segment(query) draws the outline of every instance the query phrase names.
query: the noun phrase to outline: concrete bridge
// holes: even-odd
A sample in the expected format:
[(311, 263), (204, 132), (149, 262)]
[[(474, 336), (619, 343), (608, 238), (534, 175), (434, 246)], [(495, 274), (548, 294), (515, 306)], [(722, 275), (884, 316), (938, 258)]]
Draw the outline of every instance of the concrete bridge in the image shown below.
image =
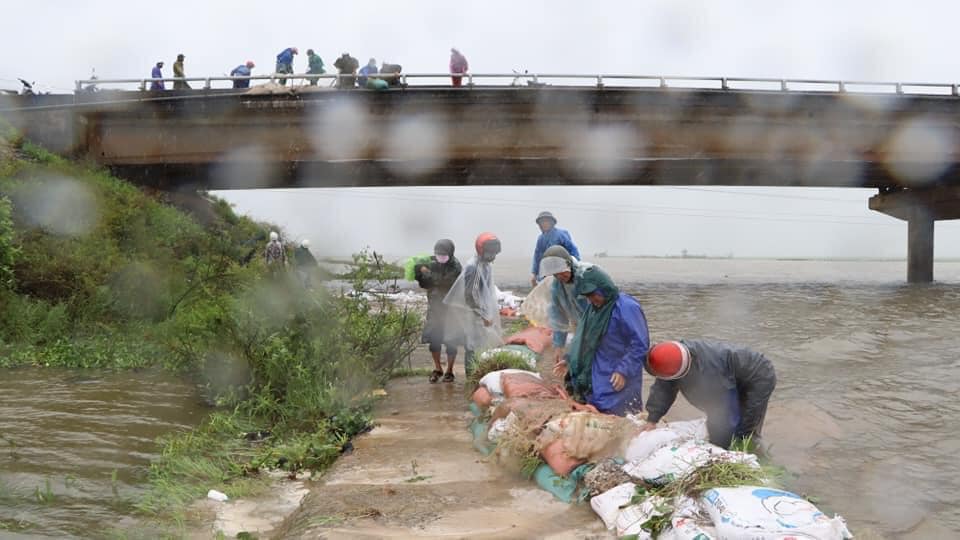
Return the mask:
[[(0, 114), (37, 141), (58, 152), (95, 161), (134, 182), (163, 189), (240, 189), (290, 187), (486, 185), (677, 185), (877, 187), (869, 207), (909, 222), (908, 281), (932, 281), (934, 220), (960, 218), (960, 106), (956, 85), (717, 79), (624, 78), (622, 86), (610, 86), (615, 76), (596, 76), (596, 84), (540, 86), (550, 78), (538, 76), (534, 86), (468, 86), (461, 88), (403, 85), (386, 91), (336, 90), (323, 85), (287, 87), (269, 84), (247, 90), (213, 89), (209, 81), (199, 90), (153, 92), (112, 90), (71, 95), (20, 96), (0, 102)], [(563, 83), (575, 76), (556, 76)]]

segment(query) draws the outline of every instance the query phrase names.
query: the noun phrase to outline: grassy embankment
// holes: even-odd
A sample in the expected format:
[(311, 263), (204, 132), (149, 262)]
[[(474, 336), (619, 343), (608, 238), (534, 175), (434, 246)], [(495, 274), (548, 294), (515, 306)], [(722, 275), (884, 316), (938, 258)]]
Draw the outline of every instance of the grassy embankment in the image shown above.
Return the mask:
[[(168, 521), (183, 522), (189, 503), (213, 488), (238, 496), (263, 484), (261, 471), (269, 468), (322, 470), (337, 458), (349, 438), (370, 427), (370, 390), (379, 386), (411, 351), (419, 332), (419, 315), (399, 309), (377, 296), (307, 292), (289, 277), (268, 278), (260, 254), (270, 227), (236, 215), (225, 201), (212, 200), (201, 221), (92, 166), (68, 162), (8, 132), (0, 134), (0, 368), (23, 366), (123, 369), (159, 367), (201, 379), (215, 408), (198, 428), (164, 438), (161, 458), (150, 467), (150, 494), (134, 503), (141, 512)], [(358, 255), (350, 276), (354, 290), (364, 290), (369, 282), (390, 280), (396, 269), (365, 253)]]

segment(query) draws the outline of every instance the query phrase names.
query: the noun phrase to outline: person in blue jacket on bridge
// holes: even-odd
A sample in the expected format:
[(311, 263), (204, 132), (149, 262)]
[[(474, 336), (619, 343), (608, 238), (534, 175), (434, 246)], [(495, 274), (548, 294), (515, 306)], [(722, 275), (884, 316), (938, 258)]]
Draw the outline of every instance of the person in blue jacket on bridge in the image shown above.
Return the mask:
[(572, 397), (594, 407), (601, 413), (622, 415), (642, 411), (642, 374), (649, 344), (649, 333), (643, 309), (637, 300), (628, 294), (621, 293), (608, 274), (598, 267), (593, 266), (584, 270), (576, 283), (576, 293), (586, 297), (590, 305), (582, 315), (565, 359), (558, 364), (558, 375), (565, 372), (565, 381)]
[(535, 287), (537, 284), (541, 261), (546, 250), (552, 246), (559, 245), (565, 248), (570, 255), (577, 259), (580, 259), (580, 254), (568, 231), (556, 227), (557, 221), (551, 212), (547, 211), (542, 211), (535, 220), (542, 233), (538, 238), (534, 253), (531, 274), (531, 285)]
[[(157, 62), (151, 71), (151, 79), (163, 79), (162, 69), (165, 63), (161, 62)], [(151, 82), (150, 90), (155, 91), (160, 91), (165, 90), (165, 86), (164, 81), (160, 80), (155, 80)]]
[[(245, 64), (235, 67), (230, 73), (230, 77), (247, 77), (251, 76), (251, 71), (255, 66), (255, 62), (248, 60)], [(233, 80), (233, 88), (237, 89), (240, 88), (249, 88), (250, 84), (250, 79), (246, 79), (242, 80)]]
[[(298, 54), (298, 49), (295, 47), (289, 47), (277, 55), (276, 72), (280, 74), (293, 74), (293, 57)], [(287, 79), (281, 78), (278, 84), (285, 85)]]

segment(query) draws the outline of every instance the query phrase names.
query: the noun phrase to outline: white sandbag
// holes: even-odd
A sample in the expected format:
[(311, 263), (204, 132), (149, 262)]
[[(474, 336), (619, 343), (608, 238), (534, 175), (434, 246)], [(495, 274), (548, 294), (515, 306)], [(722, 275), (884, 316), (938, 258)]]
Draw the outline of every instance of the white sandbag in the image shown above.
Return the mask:
[(677, 445), (671, 445), (665, 446), (655, 451), (646, 459), (628, 462), (623, 466), (623, 470), (632, 477), (656, 485), (664, 485), (682, 477), (695, 469), (712, 461), (737, 462), (760, 467), (755, 455), (739, 452), (732, 452), (711, 444), (701, 441), (690, 440)]
[(697, 500), (684, 496), (676, 498), (670, 526), (657, 537), (661, 540), (714, 540), (717, 536), (717, 532), (709, 516), (701, 507)]
[(671, 422), (667, 423), (666, 427), (680, 434), (685, 439), (708, 440), (709, 436), (706, 424), (706, 418), (696, 419), (698, 420)]
[(650, 497), (641, 503), (625, 507), (621, 509), (617, 517), (615, 525), (618, 537), (629, 535), (636, 535), (637, 540), (645, 540), (652, 539), (652, 534), (648, 531), (643, 529), (642, 526), (653, 517), (658, 516), (664, 513), (657, 508), (669, 507), (668, 503), (661, 497)]
[(734, 488), (716, 488), (706, 491), (701, 497), (700, 501), (712, 519), (720, 539), (781, 540), (787, 538), (815, 538), (821, 540), (840, 540), (853, 538), (841, 517), (828, 518), (810, 502), (792, 493), (766, 487), (741, 486)]
[(629, 462), (640, 461), (645, 459), (650, 456), (653, 452), (667, 445), (669, 445), (681, 440), (681, 434), (671, 429), (665, 428), (658, 428), (656, 429), (642, 432), (632, 438), (625, 449), (623, 457), (625, 461)]
[(487, 436), (488, 440), (493, 443), (497, 443), (504, 433), (506, 433), (513, 424), (517, 421), (517, 417), (515, 413), (511, 412), (504, 418), (494, 420), (491, 424)]
[(501, 376), (506, 373), (526, 373), (541, 378), (539, 374), (533, 372), (517, 369), (505, 369), (503, 370), (495, 371), (485, 374), (478, 383), (484, 386), (496, 397), (503, 398), (503, 390), (501, 382)]
[(590, 505), (597, 515), (602, 519), (608, 530), (612, 530), (616, 526), (617, 518), (622, 507), (627, 506), (634, 495), (636, 491), (636, 484), (628, 482), (617, 486), (605, 492), (590, 499)]

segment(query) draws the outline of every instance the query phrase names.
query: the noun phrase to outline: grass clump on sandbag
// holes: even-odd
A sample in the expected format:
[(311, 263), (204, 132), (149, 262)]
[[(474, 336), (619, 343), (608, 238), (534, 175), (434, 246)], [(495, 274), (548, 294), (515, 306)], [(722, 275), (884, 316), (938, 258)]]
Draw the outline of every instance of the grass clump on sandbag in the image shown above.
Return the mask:
[(472, 394), (475, 389), (479, 386), (479, 380), (489, 373), (505, 369), (516, 369), (530, 371), (530, 367), (526, 360), (516, 353), (509, 351), (501, 351), (491, 355), (487, 358), (478, 362), (470, 376), (466, 379), (465, 388), (468, 395)]

